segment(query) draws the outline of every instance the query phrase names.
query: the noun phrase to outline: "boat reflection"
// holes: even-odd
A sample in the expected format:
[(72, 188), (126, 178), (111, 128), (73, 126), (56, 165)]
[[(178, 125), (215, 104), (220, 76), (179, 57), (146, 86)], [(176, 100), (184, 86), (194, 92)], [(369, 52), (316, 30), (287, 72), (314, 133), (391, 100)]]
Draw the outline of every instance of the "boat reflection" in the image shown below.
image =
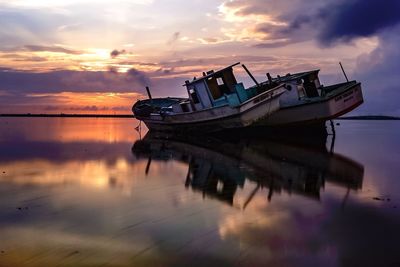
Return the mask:
[(132, 148), (132, 153), (138, 158), (147, 158), (148, 162), (145, 170), (146, 174), (151, 167), (151, 161), (168, 161), (173, 160), (185, 163), (189, 165), (185, 186), (191, 188), (195, 191), (200, 192), (205, 196), (233, 205), (235, 194), (238, 188), (243, 188), (247, 179), (256, 185), (244, 202), (241, 208), (245, 209), (259, 189), (269, 190), (267, 197), (270, 202), (275, 194), (284, 191), (290, 194), (300, 194), (316, 200), (320, 200), (320, 193), (327, 181), (346, 188), (348, 193), (352, 190), (358, 190), (362, 187), (364, 168), (361, 164), (326, 149), (327, 136), (312, 143), (296, 143), (286, 140), (267, 139), (252, 136), (235, 138), (224, 140), (215, 137), (209, 138), (181, 138), (166, 136), (159, 133), (148, 133), (143, 140), (136, 141)]

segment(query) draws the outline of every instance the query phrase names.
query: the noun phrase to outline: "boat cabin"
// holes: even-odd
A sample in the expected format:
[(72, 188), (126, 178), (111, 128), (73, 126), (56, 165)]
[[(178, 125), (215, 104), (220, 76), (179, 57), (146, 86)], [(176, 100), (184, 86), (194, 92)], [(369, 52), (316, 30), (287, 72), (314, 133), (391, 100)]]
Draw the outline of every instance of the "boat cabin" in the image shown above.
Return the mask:
[(237, 63), (217, 71), (212, 70), (207, 72), (203, 72), (203, 76), (199, 78), (195, 78), (191, 81), (186, 81), (184, 86), (186, 87), (189, 97), (188, 101), (179, 103), (179, 105), (173, 106), (173, 112), (188, 112), (201, 110), (226, 105), (228, 105), (232, 107), (237, 106), (244, 102), (255, 95), (257, 94), (256, 90), (250, 88), (246, 90), (244, 87), (243, 83), (238, 83), (233, 72), (233, 67), (241, 63)]
[(323, 96), (322, 87), (318, 76), (319, 70), (311, 70), (313, 71), (304, 72), (293, 74), (288, 74), (284, 76), (279, 76), (273, 79), (273, 82), (280, 83), (285, 83), (285, 87), (288, 91), (280, 97), (280, 103), (284, 105), (290, 105), (298, 103), (307, 98), (313, 98)]
[(226, 105), (233, 107), (237, 106), (260, 93), (283, 83), (288, 91), (280, 96), (280, 102), (282, 106), (298, 104), (308, 98), (318, 97), (323, 94), (321, 85), (318, 76), (319, 70), (315, 70), (293, 74), (288, 74), (284, 76), (278, 76), (274, 79), (269, 76), (269, 80), (255, 86), (246, 89), (242, 83), (237, 82), (233, 72), (233, 67), (240, 64), (239, 62), (217, 71), (212, 70), (207, 72), (203, 72), (203, 76), (199, 78), (194, 77), (192, 81), (187, 80), (184, 85), (187, 89), (188, 99), (172, 105), (172, 110), (174, 113), (191, 112)]

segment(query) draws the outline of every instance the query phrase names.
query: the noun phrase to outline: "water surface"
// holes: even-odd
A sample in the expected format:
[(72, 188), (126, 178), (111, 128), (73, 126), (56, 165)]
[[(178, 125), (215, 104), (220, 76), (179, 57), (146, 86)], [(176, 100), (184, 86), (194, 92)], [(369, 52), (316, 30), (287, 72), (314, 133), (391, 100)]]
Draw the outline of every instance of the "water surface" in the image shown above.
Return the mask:
[(137, 121), (130, 119), (58, 118), (0, 118), (0, 266), (288, 266), (400, 266), (400, 226), (400, 160), (399, 145), (400, 123), (396, 121), (338, 121), (335, 140), (331, 137), (313, 144), (253, 138), (230, 139), (223, 142), (209, 138), (165, 139), (136, 131)]

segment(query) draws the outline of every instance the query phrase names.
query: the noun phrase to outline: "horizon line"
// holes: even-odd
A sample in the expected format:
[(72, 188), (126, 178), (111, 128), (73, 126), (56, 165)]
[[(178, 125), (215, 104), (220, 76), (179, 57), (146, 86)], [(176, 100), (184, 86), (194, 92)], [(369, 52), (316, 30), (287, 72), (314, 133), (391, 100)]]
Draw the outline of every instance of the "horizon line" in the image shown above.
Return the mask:
[[(86, 114), (66, 113), (53, 114), (49, 113), (5, 113), (0, 115), (0, 117), (79, 117), (84, 118), (82, 117), (103, 118), (135, 118), (134, 114), (96, 114), (90, 113)], [(358, 120), (356, 119), (365, 120), (400, 120), (400, 116), (382, 115), (357, 115), (355, 116), (339, 117), (334, 119), (340, 120), (344, 119), (353, 120), (351, 119)]]
[(6, 113), (4, 114), (0, 114), (0, 117), (111, 117), (128, 118), (132, 118), (136, 117), (132, 114), (90, 114), (92, 113), (87, 114), (83, 114), (65, 113), (56, 114), (40, 113)]

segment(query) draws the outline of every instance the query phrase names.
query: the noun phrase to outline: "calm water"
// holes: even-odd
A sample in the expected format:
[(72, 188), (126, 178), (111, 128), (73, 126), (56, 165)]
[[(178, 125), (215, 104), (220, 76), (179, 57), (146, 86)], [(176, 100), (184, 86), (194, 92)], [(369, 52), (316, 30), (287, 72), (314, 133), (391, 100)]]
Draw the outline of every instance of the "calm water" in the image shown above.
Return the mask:
[(142, 141), (135, 128), (137, 121), (128, 119), (24, 118), (0, 118), (0, 266), (269, 266), (400, 266), (400, 121), (340, 121), (332, 150), (332, 136), (315, 145), (295, 144), (267, 140), (247, 139), (219, 142), (215, 139), (183, 141), (162, 139), (142, 133)]

